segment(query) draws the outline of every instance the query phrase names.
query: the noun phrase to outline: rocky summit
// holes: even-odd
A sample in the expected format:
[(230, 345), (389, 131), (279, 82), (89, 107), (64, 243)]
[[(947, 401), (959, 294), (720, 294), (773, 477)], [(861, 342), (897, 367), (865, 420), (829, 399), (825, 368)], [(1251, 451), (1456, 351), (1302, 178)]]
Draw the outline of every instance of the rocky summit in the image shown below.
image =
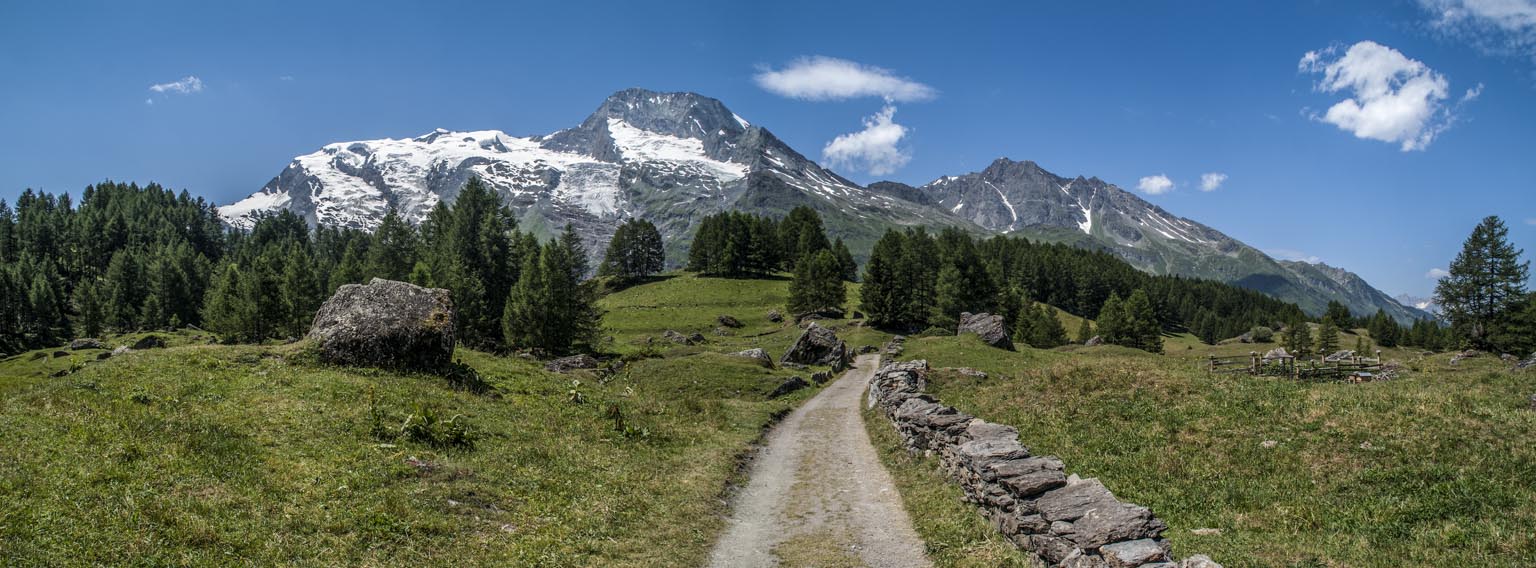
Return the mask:
[(765, 129), (733, 113), (719, 100), (692, 93), (628, 89), (613, 94), (579, 125), (546, 135), (516, 136), (497, 130), (459, 131), (438, 130), (411, 138), (337, 142), (295, 159), (255, 194), (219, 209), (228, 224), (248, 228), (258, 212), (287, 208), (315, 225), (373, 229), (392, 206), (409, 222), (419, 222), (439, 202), (452, 202), (465, 181), (476, 175), (497, 192), (526, 228), (547, 233), (573, 224), (596, 260), (622, 219), (641, 218), (655, 223), (663, 235), (670, 263), (679, 265), (702, 217), (729, 210), (782, 215), (801, 204), (819, 211), (831, 237), (841, 237), (862, 258), (886, 228), (920, 226), (936, 229), (956, 227), (974, 234), (1012, 234), (1110, 251), (1144, 271), (1220, 280), (1256, 289), (1320, 314), (1329, 300), (1338, 300), (1360, 316), (1382, 309), (1404, 324), (1430, 315), (1400, 303), (1348, 272), (1324, 265), (1279, 261), (1210, 227), (1182, 218), (1096, 177), (1061, 177), (1030, 161), (997, 160), (981, 171), (941, 177), (920, 187), (885, 180), (863, 187), (815, 163)]

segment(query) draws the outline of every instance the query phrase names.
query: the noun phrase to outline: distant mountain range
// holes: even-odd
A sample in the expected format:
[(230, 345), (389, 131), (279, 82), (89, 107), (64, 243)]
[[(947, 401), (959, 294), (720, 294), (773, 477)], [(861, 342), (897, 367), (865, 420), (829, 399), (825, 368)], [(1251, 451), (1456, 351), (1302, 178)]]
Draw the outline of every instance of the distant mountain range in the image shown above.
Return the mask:
[(1292, 301), (1311, 313), (1320, 313), (1331, 298), (1364, 315), (1383, 309), (1405, 323), (1428, 314), (1393, 300), (1352, 273), (1324, 265), (1278, 261), (1207, 226), (1176, 216), (1100, 178), (1063, 178), (1031, 162), (998, 159), (982, 171), (940, 178), (918, 188), (896, 182), (877, 182), (864, 187), (814, 163), (764, 129), (732, 113), (721, 101), (691, 93), (662, 93), (631, 88), (611, 95), (581, 125), (542, 136), (516, 137), (495, 130), (452, 132), (441, 129), (415, 138), (333, 143), (296, 159), (255, 194), (219, 210), (231, 226), (249, 227), (252, 212), (284, 208), (314, 224), (373, 229), (391, 206), (412, 222), (419, 222), (439, 201), (452, 201), (465, 181), (476, 175), (500, 193), (526, 229), (550, 235), (568, 223), (575, 225), (593, 254), (600, 252), (621, 218), (638, 217), (653, 221), (663, 233), (671, 260), (681, 259), (701, 217), (728, 209), (781, 215), (800, 204), (819, 211), (831, 235), (841, 237), (862, 257), (888, 226), (958, 227), (976, 234), (1020, 234), (1030, 238), (1109, 250), (1145, 271), (1223, 280)]

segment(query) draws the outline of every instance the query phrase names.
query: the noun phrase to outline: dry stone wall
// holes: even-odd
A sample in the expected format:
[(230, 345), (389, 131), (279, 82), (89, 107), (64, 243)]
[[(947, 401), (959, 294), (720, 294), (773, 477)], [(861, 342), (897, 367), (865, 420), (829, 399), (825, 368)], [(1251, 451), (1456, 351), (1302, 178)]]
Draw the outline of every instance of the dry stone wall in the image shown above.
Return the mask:
[(963, 488), (966, 497), (993, 526), (1018, 547), (1037, 556), (1046, 566), (1069, 568), (1221, 568), (1208, 557), (1198, 555), (1176, 562), (1171, 559), (1169, 544), (1160, 536), (1167, 526), (1144, 507), (1120, 501), (1099, 481), (1066, 474), (1064, 463), (1052, 456), (1034, 456), (1020, 442), (1014, 427), (987, 422), (947, 406), (925, 392), (928, 364), (920, 360), (885, 364), (872, 378), (868, 394), (868, 406), (878, 408), (893, 424), (909, 450), (937, 456), (945, 473)]

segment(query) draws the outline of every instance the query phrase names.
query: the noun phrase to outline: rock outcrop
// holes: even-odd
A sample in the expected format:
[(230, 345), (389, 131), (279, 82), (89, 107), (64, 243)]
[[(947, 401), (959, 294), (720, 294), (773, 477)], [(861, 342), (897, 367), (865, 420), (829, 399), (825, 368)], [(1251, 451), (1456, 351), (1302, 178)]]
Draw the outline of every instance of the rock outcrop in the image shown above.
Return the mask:
[(1013, 349), (1013, 345), (1009, 336), (1006, 323), (1002, 316), (985, 313), (973, 314), (965, 311), (960, 318), (957, 334), (973, 333), (979, 336), (983, 341), (989, 345), (1003, 349)]
[(455, 310), (448, 290), (423, 288), (409, 283), (374, 278), (367, 284), (350, 284), (342, 286), (318, 311), (308, 337), (316, 342), (321, 359), (334, 364), (429, 369), (443, 368), (450, 363), (455, 345)]
[(550, 361), (545, 364), (545, 368), (550, 371), (557, 372), (568, 372), (574, 370), (588, 370), (598, 368), (598, 361), (590, 355), (586, 354), (580, 354), (559, 358)]
[(794, 376), (782, 383), (769, 394), (769, 398), (777, 398), (805, 388), (809, 387), (810, 383), (800, 376)]
[(89, 338), (80, 338), (72, 341), (69, 345), (69, 350), (102, 349), (107, 349), (107, 345), (97, 339)]
[(792, 363), (808, 365), (825, 365), (833, 367), (834, 371), (841, 371), (851, 363), (851, 353), (845, 342), (838, 338), (832, 330), (812, 322), (780, 359), (782, 363)]
[(1168, 543), (1160, 536), (1167, 527), (1147, 508), (1118, 500), (1100, 481), (1066, 474), (1064, 463), (1052, 456), (1034, 456), (1020, 441), (1014, 427), (986, 422), (947, 406), (925, 392), (928, 365), (924, 360), (886, 364), (872, 377), (867, 400), (892, 422), (909, 451), (936, 454), (946, 474), (963, 488), (966, 498), (1010, 541), (1051, 567), (1220, 568), (1204, 556), (1193, 556), (1177, 564), (1171, 560)]
[(164, 339), (156, 335), (148, 335), (138, 340), (129, 347), (135, 350), (142, 350), (167, 347), (167, 345)]
[(703, 343), (707, 340), (701, 333), (695, 333), (690, 335), (686, 335), (671, 329), (663, 331), (663, 337), (672, 342), (681, 345), (691, 346)]
[(754, 348), (730, 354), (734, 356), (752, 359), (766, 368), (773, 368), (774, 366), (772, 357), (763, 349), (759, 348)]

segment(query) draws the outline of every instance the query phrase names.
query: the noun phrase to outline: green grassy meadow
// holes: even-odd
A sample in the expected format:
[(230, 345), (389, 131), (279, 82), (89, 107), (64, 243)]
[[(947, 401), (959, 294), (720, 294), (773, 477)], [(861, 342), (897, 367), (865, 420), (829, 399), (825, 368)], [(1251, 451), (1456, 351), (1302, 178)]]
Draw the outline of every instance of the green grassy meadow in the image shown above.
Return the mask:
[[(762, 314), (785, 301), (786, 281), (728, 281), (684, 276), (615, 293), (604, 300), (608, 325), (619, 338), (702, 329), (732, 297), (742, 301), (735, 315), (769, 339), (710, 336), (708, 344), (654, 353), (627, 350), (634, 360), (608, 379), (587, 371), (563, 375), (544, 371), (538, 362), (459, 349), (456, 358), (493, 388), (483, 394), (457, 388), (440, 376), (325, 366), (313, 360), (305, 345), (208, 346), (189, 332), (166, 334), (170, 348), (139, 351), (95, 363), (97, 351), (25, 353), (0, 362), (0, 513), (0, 553), (6, 566), (115, 565), (372, 565), (687, 566), (701, 563), (724, 523), (729, 486), (740, 481), (740, 458), (774, 418), (813, 394), (812, 388), (772, 401), (765, 395), (795, 372), (763, 369), (748, 360), (719, 353), (766, 344), (777, 357), (797, 332), (768, 325)], [(110, 337), (111, 346), (129, 343), (138, 336)], [(641, 306), (676, 302), (659, 313)], [(690, 289), (700, 304), (686, 306)]]
[[(1495, 358), (1483, 357), (1450, 367), (1448, 354), (1425, 356), (1405, 350), (1389, 350), (1386, 358), (1402, 360), (1411, 370), (1395, 381), (1360, 384), (1296, 382), (1284, 379), (1206, 373), (1202, 366), (1206, 354), (1244, 355), (1257, 346), (1240, 344), (1205, 346), (1187, 336), (1168, 337), (1166, 356), (1110, 346), (1010, 353), (990, 348), (967, 336), (909, 339), (905, 357), (928, 359), (933, 366), (970, 366), (992, 374), (985, 381), (942, 372), (934, 374), (929, 391), (961, 410), (1018, 427), (1022, 439), (1035, 453), (1061, 456), (1072, 473), (1099, 478), (1121, 498), (1150, 507), (1171, 526), (1166, 535), (1179, 555), (1206, 553), (1228, 567), (1443, 566), (1530, 566), (1536, 557), (1536, 483), (1536, 417), (1527, 398), (1536, 390), (1536, 372), (1512, 373)], [(1219, 529), (1219, 534), (1198, 536), (1192, 530)]]
[[(771, 323), (765, 314), (784, 305), (788, 280), (734, 280), (675, 274), (604, 297), (606, 348), (629, 363), (618, 374), (550, 374), (536, 361), (459, 349), (457, 359), (491, 390), (466, 390), (441, 376), (326, 366), (315, 361), (305, 345), (210, 346), (194, 332), (164, 334), (171, 346), (95, 361), (98, 351), (22, 353), (0, 363), (0, 564), (19, 566), (93, 565), (363, 565), (692, 566), (701, 564), (725, 523), (730, 488), (741, 481), (741, 458), (773, 419), (814, 394), (814, 387), (774, 401), (765, 395), (795, 371), (769, 370), (725, 353), (761, 346), (777, 358), (799, 333), (792, 323)], [(1171, 526), (1167, 534), (1179, 555), (1206, 553), (1227, 566), (1530, 566), (1536, 555), (1536, 413), (1529, 409), (1536, 373), (1513, 373), (1490, 357), (1448, 366), (1448, 356), (1389, 350), (1409, 370), (1395, 381), (1352, 385), (1205, 373), (1206, 356), (1239, 356), (1271, 345), (1204, 345), (1186, 334), (1167, 337), (1165, 356), (1115, 347), (996, 350), (971, 337), (912, 337), (903, 358), (927, 358), (934, 367), (974, 367), (992, 375), (982, 380), (936, 371), (929, 391), (966, 412), (1016, 426), (1035, 453), (1060, 455), (1073, 473), (1100, 478), (1123, 499), (1149, 506)], [(868, 427), (937, 566), (1024, 566), (1027, 559), (998, 537), (936, 470), (936, 460), (906, 454), (883, 419), (870, 413)], [(891, 335), (844, 320), (827, 321), (851, 346), (880, 345)], [(705, 335), (702, 345), (680, 346), (661, 337), (666, 330)], [(744, 327), (717, 330), (719, 315), (731, 315)], [(1058, 313), (1071, 334), (1081, 320)], [(109, 338), (113, 346), (137, 340), (136, 335)]]

